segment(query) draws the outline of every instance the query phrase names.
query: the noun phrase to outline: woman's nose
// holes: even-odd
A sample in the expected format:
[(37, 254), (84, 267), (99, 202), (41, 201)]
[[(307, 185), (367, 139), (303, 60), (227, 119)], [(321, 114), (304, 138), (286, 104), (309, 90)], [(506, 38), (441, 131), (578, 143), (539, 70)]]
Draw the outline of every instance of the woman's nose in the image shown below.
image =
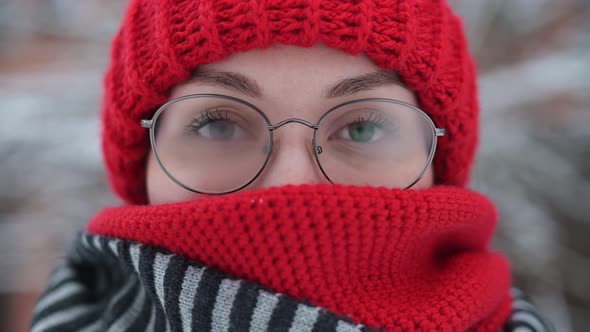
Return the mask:
[[(290, 184), (308, 184), (327, 183), (329, 182), (323, 174), (316, 161), (311, 140), (313, 134), (312, 129), (295, 124), (294, 126), (287, 126), (279, 129), (280, 133), (279, 138), (275, 140), (269, 161), (259, 178), (253, 186), (261, 188), (280, 186)], [(300, 127), (296, 129), (290, 127)]]

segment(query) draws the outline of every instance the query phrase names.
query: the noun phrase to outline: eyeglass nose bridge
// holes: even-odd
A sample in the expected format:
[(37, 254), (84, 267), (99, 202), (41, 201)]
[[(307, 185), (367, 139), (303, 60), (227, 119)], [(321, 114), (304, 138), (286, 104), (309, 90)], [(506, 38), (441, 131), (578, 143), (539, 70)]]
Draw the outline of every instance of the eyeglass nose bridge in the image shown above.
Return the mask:
[(308, 121), (298, 118), (290, 118), (283, 120), (274, 125), (269, 125), (268, 129), (272, 131), (279, 128), (289, 123), (298, 123), (306, 126), (312, 129), (316, 130), (320, 127), (319, 126), (318, 124), (314, 124)]

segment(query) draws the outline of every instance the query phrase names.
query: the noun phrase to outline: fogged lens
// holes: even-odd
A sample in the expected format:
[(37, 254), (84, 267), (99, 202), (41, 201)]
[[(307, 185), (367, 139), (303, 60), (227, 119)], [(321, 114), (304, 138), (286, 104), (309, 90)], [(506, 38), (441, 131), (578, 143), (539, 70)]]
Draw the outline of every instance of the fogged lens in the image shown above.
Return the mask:
[(253, 180), (266, 164), (271, 139), (267, 121), (262, 114), (251, 106), (230, 97), (200, 96), (180, 99), (167, 105), (155, 118), (154, 129), (154, 147), (156, 155), (163, 168), (174, 181), (186, 188), (198, 192), (212, 194), (230, 192), (241, 188)]
[(387, 99), (362, 100), (349, 103), (332, 110), (322, 117), (315, 137), (316, 151), (319, 164), (326, 176), (334, 183), (353, 185), (385, 186), (392, 188), (405, 188), (413, 184), (424, 172), (432, 159), (435, 142), (435, 127), (425, 113), (407, 104)]

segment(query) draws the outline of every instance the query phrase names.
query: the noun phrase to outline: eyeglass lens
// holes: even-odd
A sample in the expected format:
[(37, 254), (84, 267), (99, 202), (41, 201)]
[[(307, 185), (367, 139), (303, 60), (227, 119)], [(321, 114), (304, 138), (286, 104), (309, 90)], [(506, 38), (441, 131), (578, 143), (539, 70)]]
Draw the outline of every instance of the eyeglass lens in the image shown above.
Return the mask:
[[(243, 187), (255, 179), (263, 169), (269, 158), (272, 136), (267, 119), (258, 111), (247, 104), (231, 99), (209, 96), (183, 99), (167, 104), (154, 118), (153, 143), (157, 158), (162, 167), (171, 178), (184, 187), (197, 192), (214, 194), (234, 191)], [(329, 111), (321, 119), (313, 138), (319, 166), (331, 182), (354, 185), (367, 185), (405, 188), (413, 183), (425, 170), (430, 160), (435, 138), (433, 125), (424, 114), (408, 105), (378, 99), (348, 103)]]

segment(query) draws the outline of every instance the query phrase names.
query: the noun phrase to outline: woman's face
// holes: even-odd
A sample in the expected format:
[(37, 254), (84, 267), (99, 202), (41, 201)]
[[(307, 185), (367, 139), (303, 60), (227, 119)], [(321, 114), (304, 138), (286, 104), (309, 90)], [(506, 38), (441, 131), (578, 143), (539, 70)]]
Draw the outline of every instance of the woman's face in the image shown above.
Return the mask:
[[(288, 118), (299, 118), (315, 124), (326, 111), (344, 102), (365, 98), (389, 98), (416, 105), (416, 99), (413, 93), (402, 84), (393, 73), (385, 73), (364, 55), (352, 56), (319, 44), (311, 48), (277, 45), (263, 50), (254, 50), (236, 54), (222, 61), (200, 66), (194, 78), (188, 82), (176, 86), (172, 92), (171, 99), (193, 94), (220, 94), (239, 98), (256, 106), (268, 116), (270, 123), (275, 124)], [(291, 184), (312, 184), (329, 182), (318, 166), (310, 143), (313, 135), (313, 129), (297, 123), (288, 123), (273, 132), (273, 147), (270, 159), (262, 172), (252, 183), (242, 190), (247, 190)], [(160, 168), (154, 154), (150, 153), (147, 166), (147, 187), (149, 203), (154, 204), (184, 201), (196, 198), (199, 194), (187, 190), (172, 181)], [(373, 182), (391, 177), (391, 167), (373, 168), (371, 176), (375, 179), (370, 185), (388, 185), (384, 183)], [(433, 174), (431, 166), (422, 178), (411, 188), (425, 188), (433, 185)], [(367, 128), (344, 132), (349, 140), (351, 133), (362, 139), (367, 135)], [(207, 135), (217, 135), (228, 131), (218, 126), (215, 132), (206, 128), (200, 131)], [(184, 176), (186, 181), (191, 181), (190, 169)], [(352, 170), (355, 162), (346, 163)], [(204, 176), (195, 170), (194, 177)], [(238, 170), (242, 165), (230, 165)], [(403, 160), (418, 159), (410, 156)], [(368, 159), (361, 158), (360, 165)], [(417, 148), (415, 155), (420, 155)], [(213, 177), (213, 171), (208, 176)]]

